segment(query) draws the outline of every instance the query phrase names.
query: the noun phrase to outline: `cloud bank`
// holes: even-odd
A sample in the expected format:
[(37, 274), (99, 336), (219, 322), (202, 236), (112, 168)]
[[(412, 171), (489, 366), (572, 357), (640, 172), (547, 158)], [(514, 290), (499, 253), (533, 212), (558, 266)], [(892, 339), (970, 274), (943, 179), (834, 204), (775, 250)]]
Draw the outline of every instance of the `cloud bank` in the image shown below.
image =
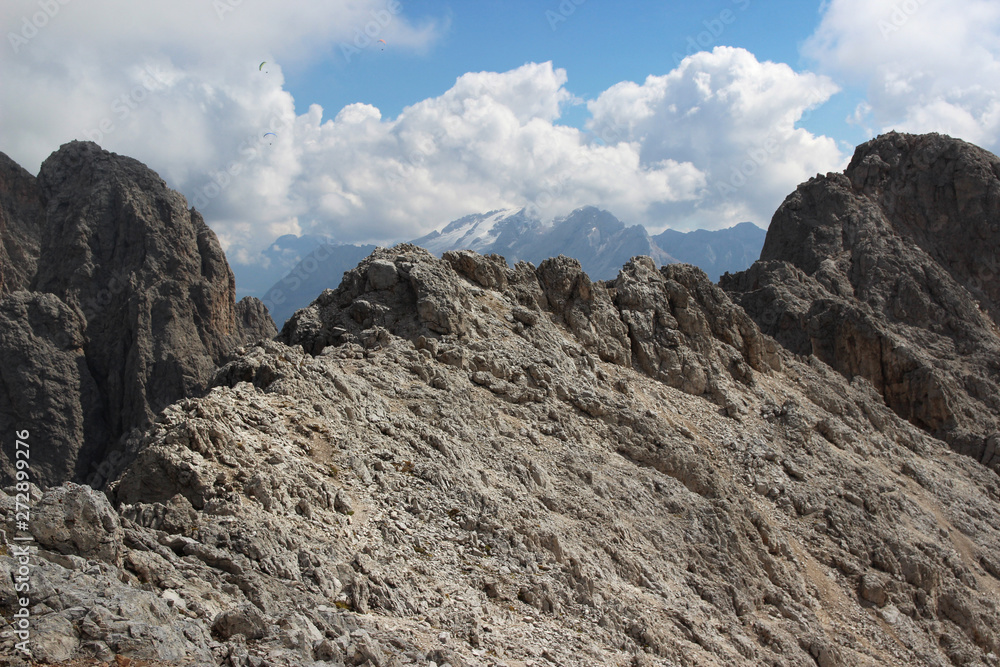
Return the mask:
[(831, 0), (814, 35), (804, 44), (804, 53), (818, 62), (821, 70), (867, 89), (867, 96), (850, 119), (874, 134), (893, 129), (912, 132), (943, 132), (997, 151), (1000, 147), (1000, 4), (992, 0), (955, 0), (947, 3), (930, 0)]
[(467, 72), (442, 94), (412, 104), (392, 119), (371, 105), (353, 104), (329, 113), (315, 104), (299, 115), (283, 81), (282, 66), (343, 56), (383, 38), (402, 49), (429, 49), (440, 36), (443, 24), (410, 22), (397, 4), (385, 0), (299, 1), (264, 7), (239, 0), (177, 0), (171, 3), (120, 3), (109, 0), (13, 0), (0, 8), (9, 48), (0, 50), (5, 89), (18, 92), (0, 97), (0, 119), (6, 127), (2, 149), (32, 171), (60, 143), (85, 138), (148, 163), (201, 210), (235, 263), (252, 264), (271, 241), (281, 234), (325, 234), (347, 242), (385, 242), (416, 237), (468, 213), (526, 205), (544, 219), (590, 203), (609, 209), (629, 224), (642, 223), (650, 229), (728, 226), (746, 219), (765, 226), (782, 198), (808, 175), (840, 167), (844, 158), (831, 138), (815, 135), (798, 126), (805, 114), (837, 92), (829, 78), (758, 60), (746, 50), (724, 47), (690, 56), (671, 72), (613, 86), (586, 105), (592, 117), (583, 129), (559, 123), (567, 106), (584, 104), (572, 94), (569, 73), (550, 62), (529, 63), (507, 72)]

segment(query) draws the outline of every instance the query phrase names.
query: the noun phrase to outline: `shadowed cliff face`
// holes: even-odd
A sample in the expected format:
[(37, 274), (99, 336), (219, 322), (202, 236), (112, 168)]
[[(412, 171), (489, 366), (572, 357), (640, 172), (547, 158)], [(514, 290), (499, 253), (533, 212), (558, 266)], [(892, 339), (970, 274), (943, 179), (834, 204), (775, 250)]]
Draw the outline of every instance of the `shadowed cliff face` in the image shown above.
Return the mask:
[(42, 202), (34, 177), (0, 152), (0, 297), (27, 286), (35, 272), (43, 212)]
[(814, 354), (849, 378), (858, 375), (868, 378), (896, 413), (999, 472), (1000, 456), (997, 446), (1000, 405), (1000, 196), (1000, 159), (982, 149), (944, 136), (888, 134), (859, 147), (845, 173), (813, 178), (788, 197), (774, 216), (759, 262), (746, 272), (723, 278), (722, 285), (767, 332), (796, 354)]
[[(273, 324), (260, 304), (234, 302), (234, 278), (215, 235), (178, 192), (171, 191), (157, 175), (138, 161), (106, 152), (93, 143), (72, 142), (45, 160), (37, 179), (20, 178), (1, 200), (18, 229), (35, 230), (36, 243), (19, 241), (22, 261), (10, 261), (12, 284), (52, 297), (59, 305), (22, 296), (3, 325), (3, 352), (31, 363), (4, 366), (5, 380), (0, 404), (5, 424), (42, 433), (52, 448), (38, 451), (37, 482), (48, 485), (101, 473), (94, 469), (130, 430), (148, 425), (157, 411), (181, 397), (198, 393), (230, 347), (274, 333)], [(26, 400), (23, 389), (34, 385), (39, 374), (49, 376), (36, 400)], [(53, 405), (84, 406), (68, 425), (64, 412), (45, 407), (50, 399)], [(73, 363), (59, 361), (49, 355), (76, 355)]]

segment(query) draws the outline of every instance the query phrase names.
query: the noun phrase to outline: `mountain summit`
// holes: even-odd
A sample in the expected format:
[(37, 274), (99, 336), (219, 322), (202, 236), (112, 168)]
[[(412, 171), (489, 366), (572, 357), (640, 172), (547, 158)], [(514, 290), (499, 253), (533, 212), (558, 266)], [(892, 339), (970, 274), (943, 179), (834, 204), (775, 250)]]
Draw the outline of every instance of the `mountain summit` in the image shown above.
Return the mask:
[[(5, 433), (27, 428), (46, 444), (32, 456), (33, 480), (46, 486), (68, 480), (103, 482), (110, 455), (133, 429), (147, 427), (160, 410), (182, 397), (195, 395), (233, 345), (274, 334), (274, 326), (259, 300), (250, 298), (235, 304), (234, 278), (216, 237), (197, 213), (153, 172), (136, 160), (106, 152), (93, 143), (71, 142), (49, 156), (36, 180), (4, 157), (0, 183), (8, 184), (0, 200), (4, 234), (4, 297), (0, 305), (0, 375), (0, 415)], [(13, 480), (13, 461), (3, 459), (0, 476)]]
[(438, 255), (449, 250), (471, 250), (484, 254), (496, 253), (503, 256), (512, 264), (522, 260), (537, 264), (548, 258), (562, 255), (575, 258), (593, 279), (613, 280), (624, 263), (634, 256), (643, 255), (651, 257), (657, 265), (681, 262), (697, 265), (714, 278), (728, 271), (733, 272), (747, 268), (757, 259), (766, 232), (748, 222), (729, 229), (713, 231), (703, 230), (686, 233), (669, 230), (652, 238), (642, 225), (627, 226), (609, 212), (587, 205), (547, 224), (528, 214), (525, 209), (492, 211), (486, 214), (467, 216), (454, 221), (439, 232), (435, 231), (411, 242)]
[(858, 147), (845, 173), (817, 177), (800, 186), (775, 213), (759, 262), (746, 272), (724, 278), (723, 285), (766, 332), (791, 351), (814, 356), (849, 378), (864, 377), (899, 415), (1000, 473), (1000, 186), (1000, 159), (982, 149), (942, 135), (908, 135), (890, 133)]

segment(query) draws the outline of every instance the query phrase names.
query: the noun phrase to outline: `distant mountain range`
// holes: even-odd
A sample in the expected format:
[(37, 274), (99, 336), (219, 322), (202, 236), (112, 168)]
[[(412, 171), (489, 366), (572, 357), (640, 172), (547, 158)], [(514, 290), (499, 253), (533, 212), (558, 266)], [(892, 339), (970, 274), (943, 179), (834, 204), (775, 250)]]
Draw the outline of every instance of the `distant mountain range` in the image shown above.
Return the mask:
[[(767, 232), (748, 221), (724, 230), (683, 232), (669, 230), (652, 237), (642, 225), (627, 226), (608, 211), (588, 205), (546, 224), (523, 210), (507, 209), (469, 215), (452, 222), (443, 229), (410, 241), (439, 256), (448, 250), (469, 249), (484, 254), (497, 253), (513, 265), (520, 260), (537, 264), (547, 258), (561, 255), (576, 258), (593, 280), (611, 280), (631, 257), (641, 255), (650, 256), (656, 264), (687, 263), (700, 267), (715, 282), (725, 273), (746, 270), (759, 256)], [(321, 243), (312, 242), (313, 249), (261, 297), (279, 327), (297, 310), (306, 306), (325, 289), (338, 287), (343, 276), (375, 247), (334, 244), (325, 239)], [(285, 249), (301, 252), (311, 244), (301, 242), (305, 237), (283, 236), (266, 253), (277, 258), (287, 257)]]
[(271, 288), (274, 284), (293, 271), (302, 259), (317, 248), (326, 244), (339, 245), (333, 238), (323, 235), (305, 234), (301, 236), (286, 234), (276, 239), (267, 249), (262, 252), (263, 262), (255, 262), (253, 266), (241, 271), (244, 267), (237, 263), (234, 271), (238, 275), (237, 298), (247, 295), (258, 296)]

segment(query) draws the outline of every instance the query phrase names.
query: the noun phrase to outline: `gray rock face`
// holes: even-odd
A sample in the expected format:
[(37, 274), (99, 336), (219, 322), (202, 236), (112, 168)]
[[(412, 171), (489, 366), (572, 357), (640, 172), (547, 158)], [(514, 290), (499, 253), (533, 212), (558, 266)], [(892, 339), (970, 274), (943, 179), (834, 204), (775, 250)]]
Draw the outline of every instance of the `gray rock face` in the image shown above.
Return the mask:
[[(104, 151), (92, 143), (72, 142), (44, 161), (33, 192), (44, 205), (37, 248), (30, 262), (19, 264), (20, 273), (31, 273), (30, 290), (52, 297), (42, 301), (49, 312), (73, 312), (73, 323), (33, 325), (40, 317), (18, 320), (15, 314), (27, 309), (25, 296), (3, 308), (13, 316), (5, 321), (1, 344), (27, 360), (29, 351), (54, 348), (49, 357), (37, 357), (22, 369), (20, 383), (4, 384), (0, 402), (5, 428), (34, 429), (51, 436), (51, 450), (38, 448), (37, 482), (46, 486), (70, 479), (101, 481), (104, 475), (98, 465), (132, 429), (147, 426), (159, 410), (181, 397), (198, 393), (230, 347), (276, 333), (264, 307), (254, 299), (234, 304), (234, 279), (215, 236), (179, 194), (170, 190), (158, 176), (139, 162)], [(50, 357), (58, 377), (30, 402), (17, 395), (35, 370), (44, 378)], [(31, 198), (17, 190), (5, 198)], [(27, 219), (20, 227), (29, 228), (38, 221)], [(69, 315), (48, 318), (66, 321)], [(65, 411), (47, 410), (60, 405)]]
[(76, 556), (86, 559), (96, 559), (120, 568), (123, 563), (123, 532), (119, 516), (111, 506), (105, 496), (89, 487), (70, 483), (47, 491), (33, 508), (35, 541), (43, 548), (63, 554)]
[(867, 378), (896, 413), (999, 472), (1000, 461), (990, 443), (998, 432), (1000, 408), (1000, 298), (1000, 160), (985, 151), (941, 135), (920, 136), (888, 134), (859, 147), (845, 173), (815, 178), (804, 184), (784, 202), (775, 215), (759, 262), (744, 273), (724, 277), (722, 284), (768, 334), (797, 354), (813, 354), (849, 378), (858, 375)]
[(34, 177), (5, 155), (0, 152), (0, 298), (14, 291), (26, 288), (35, 272), (43, 212), (43, 206)]
[[(379, 249), (347, 275), (338, 290), (326, 290), (309, 308), (298, 311), (287, 323), (278, 339), (317, 355), (330, 345), (356, 343), (375, 348), (387, 341), (388, 332), (414, 340), (452, 336), (465, 341), (483, 338), (481, 319), (472, 304), (484, 288), (509, 294), (519, 303), (512, 315), (521, 333), (529, 338), (541, 330), (533, 325), (546, 317), (566, 327), (586, 351), (607, 362), (639, 370), (694, 395), (707, 394), (721, 405), (726, 405), (725, 391), (715, 379), (720, 373), (752, 385), (754, 371), (767, 372), (778, 363), (773, 341), (766, 341), (754, 324), (698, 269), (684, 265), (667, 265), (658, 270), (650, 258), (637, 258), (626, 265), (614, 283), (592, 282), (576, 260), (560, 256), (545, 260), (536, 268), (524, 262), (511, 269), (500, 255), (482, 256), (470, 251), (446, 252), (440, 260), (416, 246), (406, 244), (390, 249)], [(529, 375), (528, 389), (539, 380)]]
[[(657, 665), (997, 665), (1000, 645), (1000, 477), (888, 407), (885, 390), (859, 372), (848, 377), (811, 350), (832, 329), (845, 337), (830, 348), (845, 358), (861, 335), (916, 335), (852, 293), (852, 283), (820, 258), (812, 274), (788, 261), (768, 260), (731, 279), (754, 286), (733, 295), (781, 316), (761, 321), (792, 346), (809, 344), (809, 356), (782, 348), (700, 270), (633, 257), (613, 282), (594, 282), (567, 257), (509, 268), (501, 257), (454, 251), (439, 258), (405, 245), (377, 251), (287, 323), (280, 338), (236, 348), (202, 395), (174, 402), (131, 441), (137, 454), (105, 489), (107, 498), (73, 484), (31, 495), (36, 552), (30, 561), (36, 660), (153, 660), (215, 665)], [(20, 555), (0, 548), (0, 613), (12, 618)], [(0, 528), (14, 531), (17, 503), (10, 488), (0, 494)], [(53, 328), (73, 331), (73, 308), (54, 302)], [(14, 637), (0, 632), (0, 657), (13, 654)]]
[[(19, 291), (0, 299), (0, 397), (0, 423), (11, 437), (14, 431), (28, 431), (30, 443), (39, 445), (30, 450), (30, 468), (33, 481), (41, 483), (80, 478), (87, 473), (87, 462), (95, 459), (109, 435), (105, 422), (105, 407), (99, 387), (86, 362), (86, 323), (81, 313), (65, 304), (55, 295)], [(8, 480), (14, 479), (13, 455), (0, 457), (0, 476)]]

